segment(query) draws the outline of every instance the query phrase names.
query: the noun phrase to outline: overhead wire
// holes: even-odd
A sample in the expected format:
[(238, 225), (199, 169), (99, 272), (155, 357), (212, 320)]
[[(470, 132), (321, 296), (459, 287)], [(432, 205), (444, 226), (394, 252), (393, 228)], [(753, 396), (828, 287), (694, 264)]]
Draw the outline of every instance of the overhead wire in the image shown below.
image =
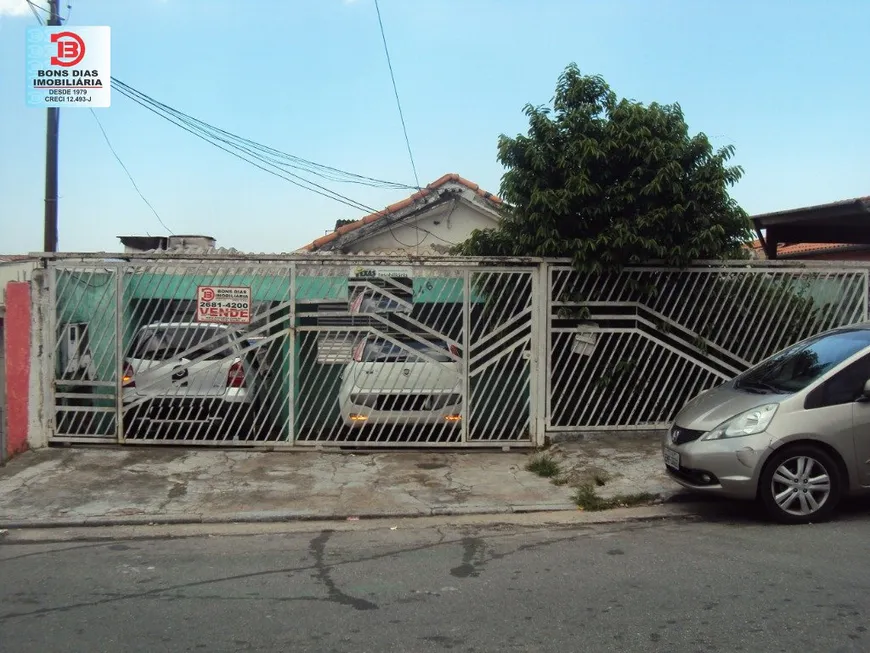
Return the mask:
[(113, 146), (98, 116), (94, 110), (90, 109), (92, 115), (96, 121), (108, 147), (126, 174), (131, 183), (138, 194), (143, 201), (149, 208), (155, 216), (160, 224), (170, 235), (175, 235), (165, 223), (154, 207), (144, 195), (137, 184), (129, 170), (120, 157)]
[(27, 3), (30, 9), (37, 21), (41, 25), (45, 25), (44, 21), (37, 11), (38, 10), (50, 15), (50, 11), (40, 6), (31, 0), (26, 0)]
[(375, 6), (381, 35), (395, 97), (405, 140), (415, 180), (418, 187), (420, 186), (419, 179), (408, 134), (406, 123), (398, 91), (391, 59), (389, 51), (378, 0), (375, 0)]
[(350, 183), (390, 189), (408, 189), (419, 188), (407, 184), (380, 179), (350, 172), (302, 158), (238, 135), (215, 126), (159, 101), (114, 77), (111, 81), (115, 87), (133, 93), (142, 101), (175, 117), (212, 134), (219, 134), (236, 145), (241, 144), (287, 162), (283, 165), (334, 181), (341, 183)]
[[(397, 107), (408, 153), (415, 181), (418, 187), (420, 186), (419, 178), (408, 134), (407, 127), (398, 91), (384, 28), (378, 0), (374, 2), (381, 36)], [(405, 247), (412, 247), (417, 248), (425, 241), (426, 237), (420, 240), (419, 235), (419, 226), (415, 221), (415, 226), (418, 230), (417, 235), (417, 241), (416, 245), (412, 245), (404, 243), (399, 239), (390, 226), (390, 231), (394, 239), (401, 245)]]
[(184, 122), (162, 113), (127, 91), (124, 87), (116, 85), (118, 92), (152, 112), (190, 133), (220, 149), (260, 169), (299, 187), (339, 202), (357, 210), (364, 210), (374, 213), (378, 213), (374, 209), (333, 191), (324, 192), (308, 186), (285, 175), (292, 174), (284, 170), (278, 171), (259, 164), (241, 155), (237, 152), (216, 142), (217, 138), (207, 136), (185, 124)]
[[(415, 187), (348, 172), (301, 158), (226, 131), (165, 104), (114, 77), (111, 84), (120, 94), (167, 121), (202, 140), (255, 167), (299, 187), (357, 210), (363, 210), (373, 215), (384, 216), (386, 211), (376, 209), (287, 169), (303, 170), (311, 174), (332, 180), (345, 181), (378, 187), (411, 189)], [(422, 243), (413, 244), (405, 243), (395, 235), (392, 225), (387, 225), (395, 240), (404, 247), (417, 247)], [(415, 224), (417, 229), (449, 244), (454, 244)], [(331, 178), (328, 173), (335, 173)]]

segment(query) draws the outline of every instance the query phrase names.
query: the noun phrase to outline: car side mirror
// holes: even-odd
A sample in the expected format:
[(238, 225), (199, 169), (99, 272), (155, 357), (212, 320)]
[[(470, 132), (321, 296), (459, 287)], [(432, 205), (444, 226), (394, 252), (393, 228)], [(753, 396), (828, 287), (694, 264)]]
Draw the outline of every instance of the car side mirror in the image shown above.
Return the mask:
[(870, 380), (867, 380), (864, 385), (862, 391), (861, 395), (858, 400), (862, 402), (866, 402), (870, 401)]

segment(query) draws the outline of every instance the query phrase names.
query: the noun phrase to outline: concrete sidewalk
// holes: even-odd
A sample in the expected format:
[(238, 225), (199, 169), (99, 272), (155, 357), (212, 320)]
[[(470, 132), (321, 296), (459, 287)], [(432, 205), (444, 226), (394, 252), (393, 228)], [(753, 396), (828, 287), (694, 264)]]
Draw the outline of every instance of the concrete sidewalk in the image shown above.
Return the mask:
[(560, 463), (566, 483), (559, 485), (524, 469), (532, 454), (509, 452), (384, 452), (380, 453), (258, 452), (234, 450), (163, 448), (85, 448), (43, 449), (21, 455), (0, 470), (0, 528), (167, 523), (217, 523), (530, 512), (578, 509), (572, 500), (575, 484), (585, 483), (587, 477), (597, 479), (596, 488), (601, 497), (644, 491), (666, 498), (677, 489), (664, 475), (656, 441), (614, 438), (610, 440), (560, 444), (546, 454)]

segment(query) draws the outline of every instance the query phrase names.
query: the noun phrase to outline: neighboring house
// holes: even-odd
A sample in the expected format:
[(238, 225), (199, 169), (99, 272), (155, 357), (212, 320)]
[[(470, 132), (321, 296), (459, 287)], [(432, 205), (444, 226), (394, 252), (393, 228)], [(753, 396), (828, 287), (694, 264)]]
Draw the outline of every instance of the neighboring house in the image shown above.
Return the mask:
[(175, 235), (171, 236), (117, 236), (124, 248), (124, 253), (131, 254), (157, 252), (173, 253), (179, 251), (204, 250), (211, 250), (216, 248), (216, 241), (213, 237), (200, 235)]
[(752, 244), (753, 258), (847, 261), (870, 261), (870, 196), (866, 196), (832, 203), (752, 216), (759, 239)]
[(355, 221), (339, 221), (334, 231), (305, 246), (300, 252), (329, 252), (359, 254), (445, 254), (454, 246), (466, 240), (474, 230), (496, 227), (503, 201), (457, 174), (447, 174), (409, 197), (382, 210)]

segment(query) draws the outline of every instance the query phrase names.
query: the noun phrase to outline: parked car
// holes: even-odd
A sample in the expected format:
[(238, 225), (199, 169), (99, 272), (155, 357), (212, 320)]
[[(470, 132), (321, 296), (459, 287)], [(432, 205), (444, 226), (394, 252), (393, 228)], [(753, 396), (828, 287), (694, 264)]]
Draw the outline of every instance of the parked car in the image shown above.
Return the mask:
[(805, 340), (778, 353), (731, 380), (694, 398), (680, 411), (663, 444), (664, 461), (671, 477), (687, 488), (734, 498), (760, 500), (772, 518), (785, 523), (819, 522), (832, 516), (842, 496), (870, 490), (870, 323), (856, 326), (836, 329)]
[(421, 342), (417, 339), (405, 337), (391, 338), (368, 336), (358, 341), (353, 351), (353, 361), (343, 368), (338, 401), (342, 420), (347, 427), (358, 427), (368, 424), (403, 424), (408, 425), (457, 424), (461, 418), (462, 404), (462, 378), (459, 351), (456, 346), (442, 340)]
[(235, 430), (231, 435), (247, 438), (256, 409), (257, 366), (253, 356), (244, 354), (243, 347), (248, 341), (225, 325), (193, 323), (155, 323), (142, 327), (134, 337), (129, 357), (124, 361), (123, 400), (125, 407), (125, 432), (131, 437), (142, 435), (154, 426), (177, 427), (182, 431), (175, 439), (196, 439), (215, 432), (217, 426)]

